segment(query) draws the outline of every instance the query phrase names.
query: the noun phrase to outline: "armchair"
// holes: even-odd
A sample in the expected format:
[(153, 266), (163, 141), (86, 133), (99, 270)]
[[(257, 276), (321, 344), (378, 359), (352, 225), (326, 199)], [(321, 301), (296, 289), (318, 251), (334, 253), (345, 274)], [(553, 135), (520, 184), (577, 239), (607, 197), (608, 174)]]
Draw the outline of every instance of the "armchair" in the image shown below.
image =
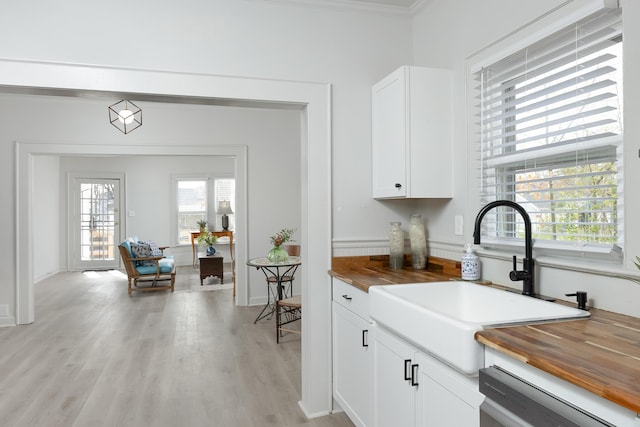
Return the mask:
[[(166, 258), (153, 253), (149, 247), (148, 253), (141, 253), (131, 247), (137, 243), (128, 240), (123, 242), (119, 246), (119, 250), (128, 278), (128, 294), (131, 294), (133, 290), (139, 291), (166, 290), (174, 291), (174, 287), (176, 271), (173, 258)], [(150, 282), (150, 286), (138, 286), (138, 282)], [(165, 282), (169, 280), (169, 284), (159, 286), (157, 282)], [(161, 251), (165, 248), (160, 248)]]

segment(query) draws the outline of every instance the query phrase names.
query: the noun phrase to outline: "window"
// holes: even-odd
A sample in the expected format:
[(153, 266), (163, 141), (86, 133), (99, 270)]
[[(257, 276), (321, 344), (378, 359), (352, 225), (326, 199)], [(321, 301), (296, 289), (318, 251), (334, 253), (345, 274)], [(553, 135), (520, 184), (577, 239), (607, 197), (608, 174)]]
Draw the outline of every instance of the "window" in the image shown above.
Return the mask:
[(190, 244), (191, 240), (191, 232), (199, 230), (198, 221), (207, 220), (207, 215), (208, 205), (207, 200), (208, 198), (207, 179), (177, 179), (177, 190), (176, 194), (177, 204), (178, 244)]
[[(531, 216), (533, 235), (537, 242), (545, 241), (554, 247), (588, 246), (603, 248), (622, 247), (622, 157), (622, 29), (620, 9), (607, 9), (584, 19), (476, 72), (478, 93), (481, 201), (483, 205), (491, 201), (505, 199), (520, 203)], [(524, 236), (524, 224), (517, 213), (508, 210), (494, 209), (485, 217), (483, 234), (491, 239), (519, 238)]]
[[(232, 209), (235, 213), (235, 179), (227, 177), (209, 177), (174, 177), (176, 192), (177, 244), (191, 244), (191, 232), (199, 230), (198, 221), (207, 221), (209, 230), (222, 230), (221, 215), (216, 212), (220, 201), (229, 201)], [(235, 229), (235, 215), (231, 214), (229, 218), (230, 231)]]

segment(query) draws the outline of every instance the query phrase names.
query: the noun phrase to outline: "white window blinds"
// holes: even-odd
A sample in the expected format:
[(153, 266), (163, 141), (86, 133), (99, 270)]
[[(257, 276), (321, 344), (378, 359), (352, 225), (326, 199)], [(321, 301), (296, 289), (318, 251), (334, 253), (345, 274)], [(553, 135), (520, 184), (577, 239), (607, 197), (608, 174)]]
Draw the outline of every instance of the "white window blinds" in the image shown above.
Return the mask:
[[(481, 198), (483, 205), (494, 200), (507, 199), (521, 204), (531, 216), (534, 238), (566, 244), (622, 245), (622, 69), (622, 37), (621, 10), (616, 8), (604, 10), (545, 38), (497, 62), (484, 67), (475, 74), (478, 93)], [(483, 235), (493, 238), (520, 238), (525, 232), (520, 216), (506, 210), (494, 209), (485, 217)]]
[(207, 221), (207, 200), (208, 188), (206, 179), (183, 179), (177, 180), (177, 202), (178, 244), (190, 244), (191, 240), (191, 232), (199, 229), (198, 221)]

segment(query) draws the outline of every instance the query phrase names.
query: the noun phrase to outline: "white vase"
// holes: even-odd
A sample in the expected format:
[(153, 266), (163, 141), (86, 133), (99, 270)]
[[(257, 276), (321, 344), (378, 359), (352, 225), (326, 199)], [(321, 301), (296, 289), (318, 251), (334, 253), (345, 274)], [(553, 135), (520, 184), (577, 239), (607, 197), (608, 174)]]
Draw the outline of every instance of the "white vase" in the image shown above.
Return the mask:
[(412, 260), (412, 266), (414, 270), (422, 270), (426, 268), (426, 259), (427, 253), (425, 228), (420, 214), (415, 214), (411, 216), (410, 233), (410, 237)]
[(389, 243), (389, 258), (390, 268), (393, 270), (402, 269), (404, 265), (404, 232), (402, 231), (400, 222), (390, 222)]

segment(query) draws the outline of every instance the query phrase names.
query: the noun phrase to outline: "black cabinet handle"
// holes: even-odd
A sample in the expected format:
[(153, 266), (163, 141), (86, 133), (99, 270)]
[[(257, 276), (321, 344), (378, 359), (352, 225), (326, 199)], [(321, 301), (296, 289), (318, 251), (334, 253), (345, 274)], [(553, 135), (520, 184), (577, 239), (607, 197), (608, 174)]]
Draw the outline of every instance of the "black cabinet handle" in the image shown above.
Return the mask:
[(346, 294), (342, 295), (343, 298), (347, 300), (352, 300), (352, 297), (351, 297)]
[(367, 341), (368, 334), (368, 330), (363, 330), (362, 333), (362, 346), (364, 347), (368, 347), (368, 339)]
[(395, 186), (396, 189), (400, 189), (402, 186), (402, 184), (398, 183), (396, 183)]
[(410, 370), (411, 368), (411, 359), (405, 359), (404, 364), (404, 379), (407, 380), (411, 380)]
[(417, 373), (418, 368), (418, 364), (414, 364), (412, 365), (411, 366), (411, 385), (414, 386), (418, 386), (418, 371)]

